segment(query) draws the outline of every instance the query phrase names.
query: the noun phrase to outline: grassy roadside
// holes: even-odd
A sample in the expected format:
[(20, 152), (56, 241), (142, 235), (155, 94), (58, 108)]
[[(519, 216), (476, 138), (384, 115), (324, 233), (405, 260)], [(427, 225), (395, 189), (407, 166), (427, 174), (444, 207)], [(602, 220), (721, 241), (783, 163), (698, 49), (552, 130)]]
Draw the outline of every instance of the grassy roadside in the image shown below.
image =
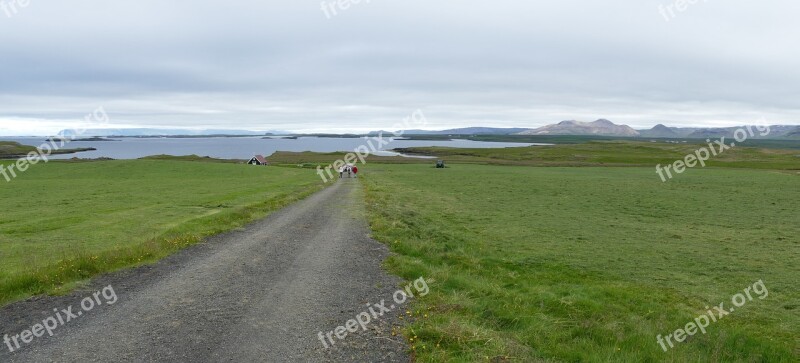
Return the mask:
[[(334, 160), (343, 160), (348, 153), (344, 152), (316, 153), (318, 152), (288, 152), (278, 151), (266, 158), (272, 165), (301, 166), (307, 168), (315, 168), (319, 165), (323, 168), (330, 165)], [(367, 163), (398, 164), (410, 164), (431, 163), (430, 159), (415, 158), (396, 156), (386, 156), (370, 155), (365, 159)]]
[(197, 242), (208, 236), (237, 228), (323, 188), (316, 175), (306, 170), (275, 167), (256, 167), (226, 163), (161, 160), (128, 160), (73, 163), (69, 162), (54, 162), (36, 165), (11, 182), (0, 185), (0, 198), (3, 202), (0, 226), (0, 305), (41, 293), (60, 293), (97, 274), (152, 262)]
[[(389, 270), (408, 280), (426, 276), (432, 293), (414, 303), (412, 314), (418, 319), (407, 331), (418, 362), (469, 361), (579, 361), (592, 362), (625, 361), (795, 362), (800, 356), (800, 314), (800, 293), (796, 288), (800, 251), (800, 228), (795, 207), (800, 203), (800, 175), (772, 171), (728, 169), (696, 169), (664, 184), (648, 168), (537, 168), (455, 164), (441, 171), (426, 165), (372, 165), (362, 175), (374, 237), (388, 244), (395, 254), (387, 263)], [(770, 293), (765, 299), (756, 299), (709, 327), (707, 335), (698, 334), (664, 353), (655, 336), (670, 334), (704, 312), (704, 306), (731, 305), (731, 297), (762, 278)]]

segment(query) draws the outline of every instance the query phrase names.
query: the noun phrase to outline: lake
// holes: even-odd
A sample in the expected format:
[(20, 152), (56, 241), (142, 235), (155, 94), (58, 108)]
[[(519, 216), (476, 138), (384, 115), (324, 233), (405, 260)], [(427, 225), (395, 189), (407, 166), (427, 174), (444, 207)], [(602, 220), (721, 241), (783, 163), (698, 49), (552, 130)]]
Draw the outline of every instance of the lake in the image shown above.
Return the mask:
[[(121, 141), (74, 141), (66, 144), (63, 148), (77, 148), (92, 147), (98, 150), (71, 154), (50, 156), (51, 159), (90, 158), (106, 157), (116, 159), (135, 159), (147, 156), (163, 154), (176, 156), (195, 155), (226, 159), (248, 159), (257, 154), (268, 156), (277, 151), (300, 152), (304, 151), (323, 152), (352, 151), (360, 146), (365, 145), (370, 138), (335, 138), (301, 137), (296, 139), (270, 138), (252, 137), (177, 138), (120, 138)], [(529, 146), (542, 144), (498, 142), (484, 142), (456, 139), (445, 141), (413, 140), (394, 139), (384, 136), (384, 142), (390, 142), (372, 154), (379, 155), (401, 155), (388, 150), (399, 148), (437, 146), (464, 148), (496, 148)], [(44, 137), (2, 137), (1, 141), (15, 141), (25, 145), (38, 146), (46, 142)], [(372, 140), (372, 144), (378, 146), (378, 142)]]

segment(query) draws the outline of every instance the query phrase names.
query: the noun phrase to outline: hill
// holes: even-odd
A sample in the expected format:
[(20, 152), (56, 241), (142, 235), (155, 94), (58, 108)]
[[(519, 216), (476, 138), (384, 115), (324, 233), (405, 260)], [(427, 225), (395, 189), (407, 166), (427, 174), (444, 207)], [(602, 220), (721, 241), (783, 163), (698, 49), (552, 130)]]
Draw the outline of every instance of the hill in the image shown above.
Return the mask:
[(647, 130), (640, 130), (640, 136), (645, 137), (668, 138), (672, 138), (684, 136), (685, 135), (681, 135), (673, 129), (662, 124), (659, 124), (651, 129)]
[(639, 136), (641, 133), (626, 125), (617, 125), (610, 121), (605, 119), (600, 119), (593, 122), (583, 122), (571, 120), (569, 121), (563, 121), (557, 124), (550, 125), (535, 129), (521, 132), (517, 135), (594, 135), (611, 136), (632, 137)]
[[(404, 134), (409, 135), (509, 135), (518, 133), (529, 130), (528, 128), (504, 128), (482, 127), (467, 127), (465, 128), (461, 128), (442, 130), (421, 130), (417, 129), (413, 130), (403, 130)], [(373, 132), (369, 134), (377, 134), (377, 132)], [(391, 133), (385, 131), (383, 133)]]
[(800, 126), (798, 126), (793, 129), (787, 132), (784, 136), (784, 137), (794, 139), (800, 139)]

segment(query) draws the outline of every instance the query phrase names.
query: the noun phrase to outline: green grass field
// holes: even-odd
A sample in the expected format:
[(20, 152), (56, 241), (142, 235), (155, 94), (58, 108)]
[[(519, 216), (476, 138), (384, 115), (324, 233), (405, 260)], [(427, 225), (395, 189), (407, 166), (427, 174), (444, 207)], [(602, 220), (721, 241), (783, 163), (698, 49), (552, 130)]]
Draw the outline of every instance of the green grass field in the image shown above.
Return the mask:
[[(800, 271), (800, 154), (792, 149), (735, 148), (709, 162), (709, 168), (693, 168), (662, 184), (653, 165), (672, 163), (698, 146), (608, 140), (570, 145), (500, 149), (415, 149), (447, 160), (448, 169), (434, 169), (431, 160), (371, 156), (361, 170), (374, 237), (390, 246), (394, 254), (386, 263), (391, 272), (410, 280), (424, 275), (432, 291), (408, 310), (414, 321), (405, 332), (418, 362), (520, 361), (621, 362), (700, 361), (723, 362), (796, 362), (800, 357), (800, 294), (796, 288)], [(98, 274), (154, 261), (216, 233), (235, 228), (323, 188), (313, 168), (343, 157), (343, 153), (275, 153), (270, 161), (294, 167), (255, 167), (203, 158), (158, 156), (142, 160), (52, 162), (33, 166), (11, 182), (0, 185), (0, 304), (42, 293), (61, 293)], [(763, 300), (757, 298), (664, 353), (655, 337), (671, 334), (722, 301), (729, 309), (732, 296), (762, 280), (770, 293)]]
[[(650, 166), (670, 164), (708, 145), (701, 142), (676, 144), (661, 142), (619, 141), (588, 141), (582, 144), (488, 149), (464, 149), (440, 147), (428, 147), (397, 149), (398, 151), (411, 154), (432, 155), (454, 162), (512, 165), (545, 166)], [(731, 148), (706, 161), (707, 166), (739, 168), (800, 170), (800, 151), (792, 149), (777, 149), (748, 146), (761, 140), (755, 140), (751, 143)]]
[(150, 262), (216, 233), (238, 227), (322, 188), (318, 177), (307, 170), (276, 167), (258, 167), (226, 163), (159, 160), (135, 160), (129, 161), (73, 162), (52, 162), (33, 166), (10, 182), (0, 181), (0, 264), (0, 304), (36, 294), (65, 292), (76, 283), (103, 272)]
[[(527, 166), (650, 166), (654, 173), (656, 164), (668, 165), (708, 145), (702, 142), (680, 143), (604, 140), (586, 140), (577, 144), (563, 144), (548, 146), (500, 148), (476, 148), (420, 147), (394, 149), (402, 153), (429, 156), (442, 159), (450, 163), (458, 163)], [(800, 149), (800, 141), (783, 141), (775, 144), (779, 146), (791, 146), (796, 149), (782, 149), (764, 146), (750, 147), (769, 140), (748, 140), (746, 145), (731, 148), (716, 156), (712, 156), (706, 163), (708, 167), (718, 167), (781, 170), (800, 170)], [(310, 167), (315, 169), (317, 165), (327, 166), (334, 160), (344, 158), (346, 153), (278, 152), (267, 158), (274, 164)], [(417, 158), (377, 156), (373, 155), (368, 157), (368, 163), (393, 164), (431, 164), (434, 160)]]
[[(800, 175), (795, 171), (750, 170), (711, 168), (691, 170), (663, 184), (651, 167), (626, 167), (544, 168), (453, 164), (447, 169), (436, 169), (428, 165), (369, 165), (361, 179), (366, 188), (374, 237), (388, 244), (396, 255), (387, 262), (390, 271), (410, 280), (424, 275), (429, 281), (431, 293), (416, 303), (412, 312), (416, 320), (406, 332), (420, 362), (465, 361), (672, 362), (797, 362), (800, 358), (800, 293), (797, 288), (800, 265)], [(670, 334), (720, 302), (731, 308), (731, 297), (762, 279), (769, 293), (763, 300), (757, 298), (690, 338), (664, 353), (655, 336)]]

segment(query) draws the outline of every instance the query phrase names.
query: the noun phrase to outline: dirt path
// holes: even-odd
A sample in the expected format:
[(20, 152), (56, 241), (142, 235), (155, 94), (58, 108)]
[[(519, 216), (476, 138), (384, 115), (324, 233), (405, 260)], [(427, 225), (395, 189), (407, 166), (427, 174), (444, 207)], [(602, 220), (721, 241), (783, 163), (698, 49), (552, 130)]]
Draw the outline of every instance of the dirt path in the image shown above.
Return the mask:
[[(5, 343), (0, 351), (0, 362), (166, 361), (195, 362), (306, 362), (347, 361), (360, 362), (409, 361), (400, 338), (391, 336), (391, 326), (396, 323), (400, 308), (377, 319), (364, 331), (349, 334), (330, 349), (324, 347), (317, 334), (333, 330), (367, 309), (367, 305), (390, 300), (400, 281), (386, 274), (379, 265), (388, 254), (386, 247), (370, 238), (364, 215), (363, 199), (357, 180), (345, 180), (241, 230), (220, 235), (151, 266), (104, 276), (69, 296), (36, 298), (0, 309), (0, 334), (17, 334), (70, 305), (80, 311), (80, 300), (110, 284), (119, 299), (112, 305), (102, 304), (56, 329), (53, 337), (44, 335), (11, 354)], [(101, 295), (99, 301), (114, 301)]]

